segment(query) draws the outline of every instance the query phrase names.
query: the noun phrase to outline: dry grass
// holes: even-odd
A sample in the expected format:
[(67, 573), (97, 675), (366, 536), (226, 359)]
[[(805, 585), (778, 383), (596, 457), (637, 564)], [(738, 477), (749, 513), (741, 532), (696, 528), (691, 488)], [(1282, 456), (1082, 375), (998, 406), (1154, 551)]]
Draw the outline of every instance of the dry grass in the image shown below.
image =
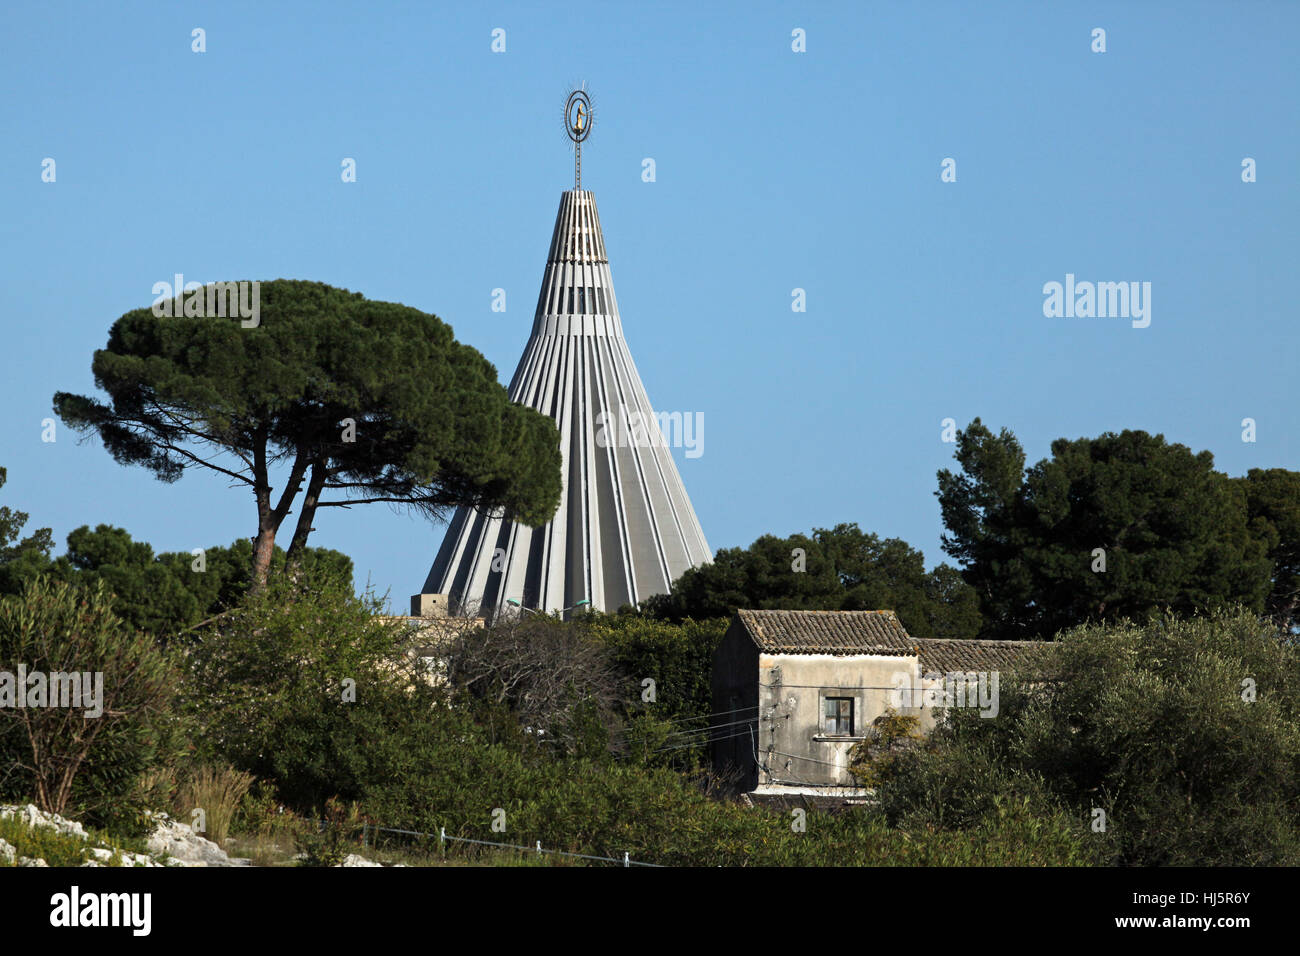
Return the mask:
[(204, 765), (192, 769), (179, 788), (174, 805), (178, 819), (190, 823), (195, 809), (204, 811), (204, 837), (220, 845), (228, 837), (233, 818), (241, 802), (254, 783), (254, 778), (251, 774), (228, 767)]

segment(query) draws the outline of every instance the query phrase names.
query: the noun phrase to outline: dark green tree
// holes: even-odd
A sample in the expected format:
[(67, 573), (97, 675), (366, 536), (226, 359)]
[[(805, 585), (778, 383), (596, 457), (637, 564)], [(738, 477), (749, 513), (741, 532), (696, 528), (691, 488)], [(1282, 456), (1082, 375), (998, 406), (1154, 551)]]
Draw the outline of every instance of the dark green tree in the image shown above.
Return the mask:
[(961, 564), (965, 579), (979, 594), (987, 637), (1038, 637), (1083, 621), (1142, 618), (1164, 609), (1183, 614), (1236, 604), (1261, 611), (1270, 585), (1267, 544), (1247, 527), (1246, 493), (1238, 484), (1213, 468), (1213, 457), (1140, 431), (1109, 432), (1095, 439), (1056, 440), (1051, 455), (1025, 471), (1023, 450), (1009, 430), (996, 436), (977, 419), (959, 435), (955, 455), (962, 471), (940, 470), (938, 495), (945, 527), (944, 549)]
[(1252, 531), (1267, 543), (1269, 559), (1273, 562), (1272, 585), (1266, 604), (1266, 611), (1280, 625), (1289, 630), (1300, 628), (1300, 472), (1276, 468), (1272, 469), (1251, 469), (1245, 477), (1237, 480), (1245, 490)]
[[(149, 543), (134, 541), (126, 530), (103, 524), (93, 529), (81, 525), (67, 536), (67, 552), (46, 567), (51, 577), (89, 589), (99, 583), (114, 597), (114, 613), (132, 628), (162, 638), (172, 638), (185, 629), (234, 607), (250, 588), (253, 546), (249, 539), (239, 539), (230, 546), (205, 548), (199, 556), (189, 552), (155, 554)], [(350, 589), (352, 581), (352, 562), (346, 555), (330, 549), (307, 547), (301, 554), (299, 569), (304, 585), (340, 585)], [(285, 565), (285, 552), (277, 546), (270, 566), (275, 571)]]
[(784, 539), (765, 534), (747, 548), (721, 549), (710, 564), (688, 570), (674, 585), (671, 593), (650, 599), (644, 606), (649, 614), (671, 620), (702, 619), (727, 616), (739, 608), (767, 609), (861, 610), (894, 609), (909, 632), (920, 637), (971, 637), (980, 626), (975, 596), (947, 565), (926, 573), (923, 554), (897, 538), (883, 539), (848, 522), (831, 529), (814, 529), (811, 536), (796, 534)]
[(67, 535), (67, 554), (54, 561), (53, 574), (61, 579), (88, 586), (97, 581), (102, 582), (106, 591), (114, 596), (115, 614), (133, 628), (156, 635), (168, 636), (180, 627), (197, 622), (202, 610), (194, 594), (189, 591), (168, 566), (156, 560), (151, 546), (144, 542), (137, 542), (123, 529), (101, 524), (92, 531), (88, 526), (80, 527)]
[[(27, 513), (0, 506), (0, 594), (17, 594), (24, 582), (48, 566), (53, 542), (51, 528), (40, 528), (25, 537), (19, 537), (29, 517)], [(7, 470), (0, 466), (0, 489), (7, 482)]]
[[(171, 569), (173, 574), (195, 598), (205, 619), (234, 607), (249, 590), (252, 582), (253, 542), (247, 538), (239, 538), (230, 545), (205, 549), (200, 563), (191, 552), (171, 552), (159, 554), (157, 560)], [(296, 561), (302, 585), (319, 587), (339, 585), (349, 590), (353, 583), (353, 562), (346, 554), (333, 549), (309, 546), (300, 550)], [(271, 570), (276, 573), (287, 565), (287, 553), (277, 545), (272, 555)]]
[(62, 392), (54, 394), (54, 410), (72, 429), (99, 436), (117, 462), (144, 466), (169, 483), (191, 468), (210, 469), (252, 492), (257, 515), (252, 578), (255, 588), (265, 585), (281, 525), (298, 510), (287, 557), (296, 564), (319, 508), (382, 502), (437, 516), (455, 505), (502, 509), (527, 524), (544, 523), (557, 507), (561, 485), (558, 431), (549, 417), (510, 402), (493, 366), (475, 350), (454, 340), (452, 329), (430, 313), (312, 282), (280, 280), (260, 283), (259, 312), (251, 328), (241, 318), (185, 317), (157, 316), (149, 307), (128, 312), (113, 324), (106, 348), (95, 352), (91, 371), (108, 401)]

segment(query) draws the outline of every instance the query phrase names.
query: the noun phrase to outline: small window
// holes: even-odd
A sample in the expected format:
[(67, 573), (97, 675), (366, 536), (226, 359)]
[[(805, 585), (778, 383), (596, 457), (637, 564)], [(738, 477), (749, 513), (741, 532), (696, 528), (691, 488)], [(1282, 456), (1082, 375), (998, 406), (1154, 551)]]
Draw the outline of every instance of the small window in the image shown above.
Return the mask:
[(823, 733), (828, 736), (853, 736), (853, 706), (854, 702), (852, 698), (840, 698), (826, 697), (824, 701), (824, 712)]
[(585, 292), (583, 287), (577, 287), (578, 305), (576, 314), (585, 314), (587, 313)]

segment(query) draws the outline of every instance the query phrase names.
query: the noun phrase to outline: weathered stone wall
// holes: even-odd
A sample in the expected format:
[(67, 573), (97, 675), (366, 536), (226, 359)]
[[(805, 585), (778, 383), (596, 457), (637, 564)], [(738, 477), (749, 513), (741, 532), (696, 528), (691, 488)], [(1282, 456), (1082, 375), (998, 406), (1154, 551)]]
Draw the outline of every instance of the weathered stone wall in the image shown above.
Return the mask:
[[(855, 783), (848, 771), (849, 750), (864, 738), (871, 723), (897, 701), (897, 687), (916, 683), (918, 660), (910, 656), (803, 654), (778, 655), (762, 654), (759, 659), (759, 757), (763, 765), (758, 775), (760, 785), (828, 785), (851, 786)], [(853, 700), (852, 736), (833, 736), (823, 733), (823, 701), (828, 697)], [(919, 708), (895, 708), (900, 713), (920, 716)]]

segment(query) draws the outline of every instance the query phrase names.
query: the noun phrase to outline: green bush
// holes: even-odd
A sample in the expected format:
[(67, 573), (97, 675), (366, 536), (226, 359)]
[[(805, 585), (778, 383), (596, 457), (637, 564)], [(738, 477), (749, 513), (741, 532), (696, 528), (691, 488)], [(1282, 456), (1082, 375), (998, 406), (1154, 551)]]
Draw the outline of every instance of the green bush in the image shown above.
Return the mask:
[(273, 785), (286, 803), (298, 810), (320, 809), (331, 796), (357, 800), (391, 748), (402, 748), (443, 695), (427, 681), (419, 664), (406, 656), (408, 632), (376, 616), (377, 602), (355, 596), (343, 582), (307, 594), (285, 579), (275, 579), (263, 593), (255, 594), (192, 643), (185, 680), (187, 707), (202, 726), (195, 736), (198, 759), (227, 762)]
[(87, 828), (87, 839), (61, 832), (49, 827), (32, 827), (16, 818), (0, 818), (0, 838), (15, 848), (15, 865), (20, 857), (45, 860), (49, 867), (79, 867), (85, 860), (99, 859), (89, 852), (93, 847), (111, 850), (112, 854), (104, 863), (109, 866), (123, 866), (123, 852), (146, 853), (143, 841), (117, 838), (91, 828)]
[(170, 657), (148, 637), (132, 631), (114, 612), (112, 598), (100, 584), (86, 589), (38, 577), (25, 584), (20, 594), (0, 599), (0, 669), (13, 672), (21, 662), (30, 672), (88, 672), (102, 675), (102, 715), (87, 719), (84, 707), (0, 707), (0, 756), (10, 772), (5, 787), (9, 793), (30, 794), (41, 809), (113, 825), (140, 821), (144, 808), (130, 800), (140, 776), (171, 758), (178, 744), (171, 706), (178, 677)]
[(314, 826), (300, 829), (295, 838), (295, 845), (300, 855), (299, 865), (306, 867), (333, 867), (341, 865), (350, 853), (358, 823), (356, 807), (345, 808), (335, 797), (326, 801), (321, 818)]
[[(837, 813), (806, 809), (803, 832), (795, 830), (792, 810), (745, 806), (712, 800), (673, 771), (618, 764), (603, 767), (584, 760), (541, 760), (531, 763), (502, 748), (461, 737), (456, 748), (459, 759), (449, 764), (449, 751), (436, 747), (415, 759), (437, 769), (407, 773), (376, 788), (364, 802), (366, 815), (386, 826), (437, 834), (444, 826), (448, 835), (531, 847), (539, 840), (545, 848), (619, 859), (625, 851), (638, 862), (691, 866), (962, 865), (1083, 865), (1099, 861), (1083, 824), (1058, 811), (1048, 812), (1024, 800), (1000, 798), (966, 829), (937, 827), (923, 822), (897, 828), (873, 808), (858, 807)], [(482, 850), (448, 842), (448, 853), (478, 855)], [(494, 810), (504, 810), (504, 831), (493, 830)]]
[(1145, 865), (1263, 865), (1300, 863), (1300, 659), (1297, 650), (1252, 614), (1232, 612), (1186, 620), (1169, 618), (1149, 623), (1078, 627), (1059, 636), (1036, 682), (1002, 680), (999, 716), (988, 720), (971, 711), (954, 711), (926, 748), (898, 762), (881, 790), (882, 805), (894, 823), (919, 820), (958, 827), (986, 814), (996, 798), (1014, 795), (1043, 808), (1064, 807), (1072, 820), (1092, 822), (1096, 810), (1105, 811), (1106, 830), (1092, 834), (1116, 863)]
[[(204, 724), (197, 737), (198, 759), (221, 759), (259, 777), (295, 810), (326, 812), (325, 830), (304, 836), (300, 847), (310, 863), (335, 863), (357, 837), (361, 821), (385, 827), (482, 840), (580, 853), (672, 865), (1060, 865), (1096, 862), (1096, 848), (1083, 823), (1042, 801), (997, 792), (960, 820), (939, 821), (917, 814), (899, 822), (868, 806), (836, 814), (808, 808), (803, 831), (793, 828), (791, 811), (720, 802), (706, 795), (704, 781), (661, 765), (676, 752), (664, 749), (692, 722), (675, 715), (708, 714), (708, 664), (723, 624), (676, 626), (656, 622), (587, 620), (633, 676), (653, 676), (659, 700), (648, 706), (629, 701), (630, 719), (615, 741), (586, 687), (574, 685), (573, 705), (554, 714), (545, 736), (530, 731), (510, 704), (442, 691), (416, 678), (402, 654), (407, 640), (401, 631), (373, 616), (374, 606), (341, 589), (305, 595), (283, 582), (252, 598), (191, 647), (186, 704)], [(449, 842), (448, 853), (495, 862), (495, 851)], [(272, 810), (264, 788), (242, 813), (264, 819)], [(343, 703), (339, 689), (345, 676), (356, 680), (356, 702)], [(340, 823), (337, 802), (358, 801), (361, 812)], [(496, 810), (504, 811), (504, 832), (492, 828)]]
[(591, 615), (584, 619), (593, 634), (609, 648), (617, 665), (630, 677), (638, 693), (644, 693), (642, 681), (654, 680), (655, 702), (646, 709), (663, 718), (705, 718), (712, 712), (711, 688), (712, 656), (726, 632), (728, 620), (724, 618), (701, 621), (687, 620), (679, 624), (636, 615)]

